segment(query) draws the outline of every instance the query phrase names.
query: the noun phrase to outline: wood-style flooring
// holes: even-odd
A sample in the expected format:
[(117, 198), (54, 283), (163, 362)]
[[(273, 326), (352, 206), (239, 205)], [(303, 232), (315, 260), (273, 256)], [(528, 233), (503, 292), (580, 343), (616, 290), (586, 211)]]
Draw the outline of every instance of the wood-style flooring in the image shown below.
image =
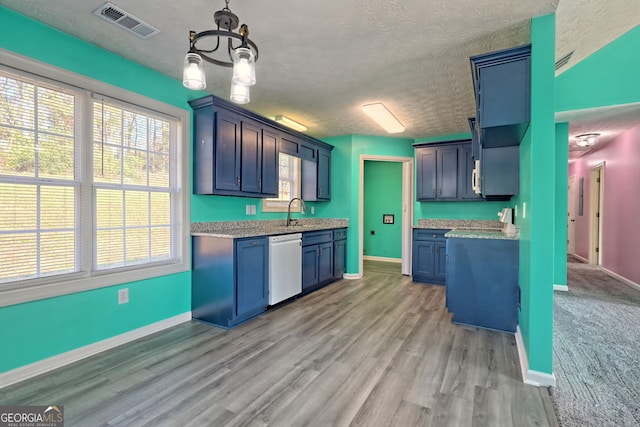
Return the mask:
[(66, 426), (348, 426), (555, 426), (556, 422), (546, 389), (522, 384), (514, 335), (451, 324), (445, 305), (445, 287), (413, 283), (410, 278), (399, 274), (399, 264), (366, 262), (363, 280), (342, 280), (228, 331), (194, 321), (188, 322), (1, 390), (0, 405), (64, 404)]

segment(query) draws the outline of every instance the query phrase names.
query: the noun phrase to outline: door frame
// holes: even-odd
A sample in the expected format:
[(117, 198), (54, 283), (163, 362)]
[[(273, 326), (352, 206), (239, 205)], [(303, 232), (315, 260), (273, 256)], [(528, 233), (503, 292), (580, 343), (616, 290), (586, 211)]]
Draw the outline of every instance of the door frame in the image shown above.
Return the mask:
[[(577, 199), (577, 195), (576, 186), (577, 178), (574, 174), (568, 177), (568, 201), (567, 224), (567, 252), (572, 255), (575, 255), (575, 236)], [(573, 225), (570, 224), (573, 220)]]
[[(589, 264), (602, 265), (602, 239), (603, 235), (602, 230), (603, 220), (605, 165), (604, 161), (590, 167), (590, 186), (589, 193), (590, 197), (589, 206)], [(598, 174), (600, 178), (600, 182), (598, 182)]]
[(401, 272), (405, 275), (411, 275), (411, 232), (413, 225), (413, 195), (414, 175), (413, 157), (387, 156), (361, 154), (359, 164), (359, 244), (358, 253), (360, 274), (364, 274), (363, 265), (364, 231), (364, 161), (381, 161), (402, 163), (402, 231)]

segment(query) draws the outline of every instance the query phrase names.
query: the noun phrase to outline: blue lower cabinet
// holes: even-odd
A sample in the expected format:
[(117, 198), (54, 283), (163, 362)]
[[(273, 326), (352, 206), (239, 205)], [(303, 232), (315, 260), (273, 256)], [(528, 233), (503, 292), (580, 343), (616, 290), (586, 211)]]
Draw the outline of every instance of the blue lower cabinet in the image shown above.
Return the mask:
[(346, 267), (346, 229), (336, 229), (334, 230), (327, 230), (307, 232), (303, 233), (302, 242), (302, 293), (306, 294), (318, 289), (342, 277)]
[(447, 274), (446, 239), (443, 234), (451, 230), (445, 229), (413, 229), (413, 235), (412, 258), (412, 276), (414, 281), (423, 283), (444, 285), (447, 278)]
[(229, 328), (264, 312), (268, 304), (268, 241), (266, 237), (239, 239), (234, 239), (195, 235), (192, 239), (192, 318), (226, 328)]
[(517, 240), (459, 238), (452, 237), (447, 239), (448, 262), (449, 266), (447, 277), (447, 308), (453, 315), (453, 322), (509, 332), (515, 332), (518, 318), (518, 253), (519, 249)]

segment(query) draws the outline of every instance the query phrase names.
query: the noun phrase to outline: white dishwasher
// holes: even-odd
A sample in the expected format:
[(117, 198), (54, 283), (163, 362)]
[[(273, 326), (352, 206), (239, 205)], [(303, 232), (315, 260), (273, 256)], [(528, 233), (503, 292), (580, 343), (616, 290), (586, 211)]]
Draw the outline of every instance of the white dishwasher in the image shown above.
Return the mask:
[(282, 301), (299, 294), (302, 292), (302, 233), (296, 233), (294, 234), (279, 235), (269, 237), (269, 305), (274, 305)]

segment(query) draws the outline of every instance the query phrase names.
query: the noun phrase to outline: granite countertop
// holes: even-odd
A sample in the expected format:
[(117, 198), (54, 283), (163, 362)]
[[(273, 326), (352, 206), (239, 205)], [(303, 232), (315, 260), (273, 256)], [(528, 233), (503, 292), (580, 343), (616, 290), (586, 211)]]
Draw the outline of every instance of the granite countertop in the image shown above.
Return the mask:
[(191, 236), (203, 236), (227, 238), (242, 238), (277, 235), (299, 233), (311, 231), (317, 231), (348, 227), (348, 219), (320, 218), (312, 219), (298, 219), (298, 225), (286, 227), (286, 220), (263, 220), (241, 221), (201, 222), (192, 223), (191, 228)]
[(502, 231), (504, 224), (496, 220), (466, 220), (444, 219), (419, 219), (418, 224), (415, 228), (447, 229), (452, 230), (445, 234), (445, 237), (489, 239), (518, 240), (519, 238), (518, 233), (514, 236), (509, 236)]

